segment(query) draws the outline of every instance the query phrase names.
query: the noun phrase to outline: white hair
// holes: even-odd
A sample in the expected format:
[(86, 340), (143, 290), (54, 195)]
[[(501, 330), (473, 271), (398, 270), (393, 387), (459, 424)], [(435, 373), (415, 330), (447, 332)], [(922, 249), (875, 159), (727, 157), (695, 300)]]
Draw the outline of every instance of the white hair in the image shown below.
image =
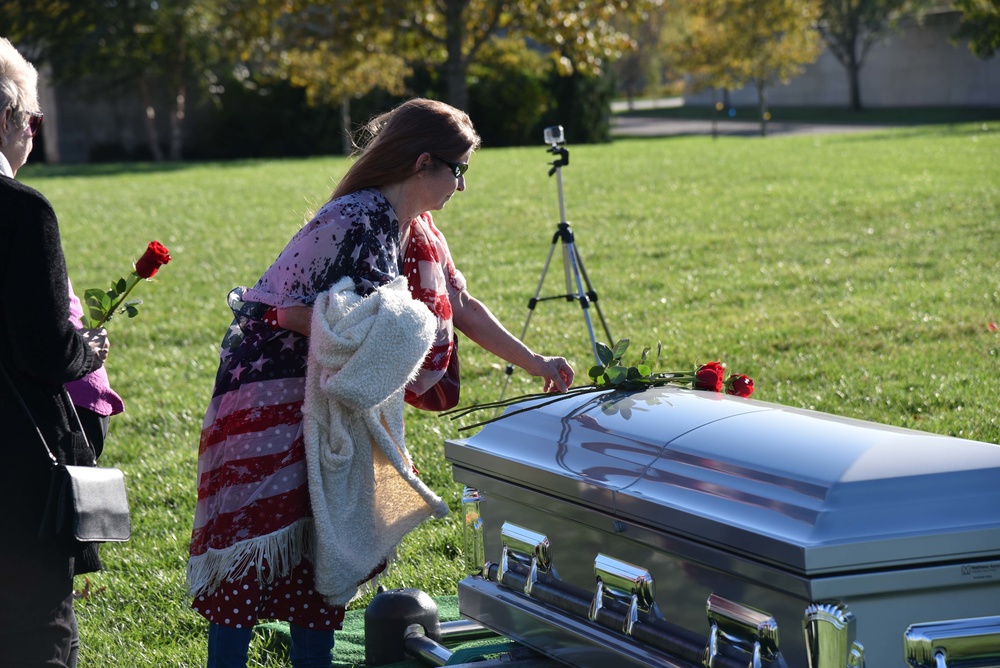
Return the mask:
[(22, 117), (26, 114), (37, 112), (39, 108), (37, 93), (37, 71), (11, 43), (8, 39), (0, 37), (0, 113), (4, 112), (8, 107), (20, 113)]

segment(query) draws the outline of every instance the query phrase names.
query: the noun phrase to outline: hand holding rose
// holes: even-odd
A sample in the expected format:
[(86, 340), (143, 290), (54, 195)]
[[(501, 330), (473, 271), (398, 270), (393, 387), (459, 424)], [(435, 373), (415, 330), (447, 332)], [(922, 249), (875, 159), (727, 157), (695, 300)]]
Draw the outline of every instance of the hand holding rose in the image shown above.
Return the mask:
[(130, 318), (137, 316), (140, 300), (125, 301), (132, 289), (142, 280), (151, 280), (161, 266), (167, 264), (171, 259), (168, 249), (156, 240), (150, 242), (143, 256), (135, 262), (133, 270), (127, 278), (119, 278), (108, 291), (97, 289), (88, 289), (85, 293), (85, 303), (89, 312), (82, 318), (85, 328), (100, 328), (117, 313), (126, 313)]

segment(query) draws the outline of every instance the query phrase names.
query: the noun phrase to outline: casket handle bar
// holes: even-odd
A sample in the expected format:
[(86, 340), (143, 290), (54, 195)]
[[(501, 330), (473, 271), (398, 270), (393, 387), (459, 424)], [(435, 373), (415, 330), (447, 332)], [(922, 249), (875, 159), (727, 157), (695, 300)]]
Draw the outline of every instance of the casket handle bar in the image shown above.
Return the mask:
[[(643, 616), (640, 624), (635, 624), (632, 630), (632, 640), (657, 649), (693, 668), (701, 664), (704, 656), (705, 636), (671, 623), (659, 617), (654, 605), (653, 612)], [(585, 596), (585, 589), (578, 592), (555, 578), (547, 578), (537, 582), (532, 591), (531, 598), (563, 612), (574, 618), (586, 618), (593, 600)], [(516, 565), (501, 578), (498, 564), (488, 562), (484, 574), (485, 579), (497, 583), (514, 591), (521, 591), (526, 578), (524, 566)], [(614, 606), (601, 607), (596, 624), (601, 627), (621, 633), (625, 623), (626, 616)], [(722, 656), (713, 668), (746, 668), (746, 664), (735, 659), (731, 656)], [(787, 668), (782, 664), (775, 664), (772, 668)]]
[(914, 668), (959, 668), (966, 666), (1000, 665), (1000, 616), (983, 617), (912, 624), (903, 635), (904, 655), (908, 665)]
[(843, 603), (839, 602), (812, 603), (805, 610), (803, 621), (803, 630), (805, 637), (808, 668), (864, 668), (864, 650), (861, 644), (855, 641), (855, 617)]
[(476, 575), (483, 573), (485, 561), (485, 552), (484, 524), (481, 514), (481, 508), (482, 496), (476, 488), (465, 486), (463, 490), (461, 501), (464, 521), (463, 527), (464, 563), (467, 574)]
[(499, 577), (501, 581), (510, 568), (511, 561), (527, 566), (529, 570), (524, 589), (525, 594), (530, 595), (537, 578), (538, 571), (547, 572), (550, 566), (549, 549), (549, 541), (545, 535), (505, 521), (501, 529), (501, 539), (503, 546), (500, 565)]
[(654, 599), (654, 580), (647, 570), (599, 553), (595, 560), (596, 592), (590, 607), (588, 616), (591, 621), (597, 622), (599, 612), (604, 605), (605, 597), (623, 603), (627, 609), (622, 631), (631, 637), (634, 625), (638, 622), (638, 611), (651, 612)]
[(773, 661), (779, 659), (778, 636), (778, 626), (772, 615), (726, 599), (713, 593), (707, 600), (707, 613), (710, 626), (710, 636), (705, 650), (704, 667), (715, 668), (717, 664), (717, 659), (723, 652), (725, 648), (733, 648), (749, 653), (751, 657), (747, 668), (761, 668), (763, 661)]

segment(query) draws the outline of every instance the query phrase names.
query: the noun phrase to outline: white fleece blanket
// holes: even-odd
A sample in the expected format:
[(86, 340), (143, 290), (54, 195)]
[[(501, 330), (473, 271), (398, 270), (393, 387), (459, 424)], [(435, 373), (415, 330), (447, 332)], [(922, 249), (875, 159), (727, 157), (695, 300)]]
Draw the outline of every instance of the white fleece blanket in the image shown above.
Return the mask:
[(332, 605), (345, 605), (359, 593), (359, 587), (379, 564), (392, 558), (401, 539), (426, 518), (446, 516), (447, 504), (417, 478), (403, 440), (404, 385), (417, 373), (435, 335), (435, 318), (424, 304), (411, 298), (405, 278), (397, 278), (364, 298), (356, 295), (353, 280), (345, 278), (317, 298), (313, 310), (304, 402), (304, 437), (309, 491), (314, 515), (316, 588)]

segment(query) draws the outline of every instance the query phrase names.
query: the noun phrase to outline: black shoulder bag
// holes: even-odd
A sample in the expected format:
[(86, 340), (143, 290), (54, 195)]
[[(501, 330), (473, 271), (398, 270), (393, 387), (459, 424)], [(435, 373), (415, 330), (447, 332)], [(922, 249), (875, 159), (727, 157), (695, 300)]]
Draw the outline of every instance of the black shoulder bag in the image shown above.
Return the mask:
[[(52, 463), (48, 496), (39, 535), (43, 542), (59, 544), (74, 541), (82, 543), (123, 542), (130, 538), (131, 528), (130, 515), (123, 472), (119, 469), (59, 464), (16, 386), (4, 367), (0, 364), (4, 376), (35, 429)], [(67, 395), (68, 403), (81, 433), (87, 438), (72, 402)]]

